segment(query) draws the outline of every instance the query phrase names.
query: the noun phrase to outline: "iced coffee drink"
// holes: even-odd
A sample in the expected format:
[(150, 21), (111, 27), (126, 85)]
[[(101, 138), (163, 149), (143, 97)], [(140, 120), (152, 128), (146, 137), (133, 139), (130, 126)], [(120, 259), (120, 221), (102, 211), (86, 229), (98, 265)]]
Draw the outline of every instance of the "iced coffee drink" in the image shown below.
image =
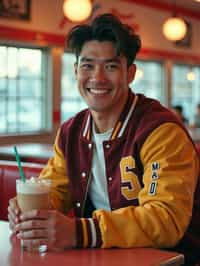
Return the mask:
[[(51, 180), (40, 179), (36, 178), (32, 178), (30, 179), (25, 181), (25, 182), (21, 180), (16, 180), (16, 184), (17, 198), (18, 204), (22, 212), (31, 211), (29, 210), (38, 209), (49, 209), (50, 207), (50, 194)], [(47, 248), (43, 245), (41, 246), (32, 248), (32, 246), (30, 251), (36, 251), (45, 252)], [(28, 250), (29, 249), (23, 246), (23, 241), (21, 241), (21, 244), (23, 248)]]

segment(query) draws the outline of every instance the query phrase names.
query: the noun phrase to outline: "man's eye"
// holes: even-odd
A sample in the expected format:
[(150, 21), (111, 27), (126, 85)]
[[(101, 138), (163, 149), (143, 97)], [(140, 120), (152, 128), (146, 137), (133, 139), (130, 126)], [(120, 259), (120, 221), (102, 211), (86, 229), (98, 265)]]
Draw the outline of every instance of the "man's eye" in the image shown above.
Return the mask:
[(111, 71), (117, 69), (118, 67), (118, 65), (116, 64), (108, 64), (107, 66), (106, 64), (106, 69)]
[(82, 68), (80, 69), (89, 70), (93, 68), (93, 65), (91, 64), (82, 64), (80, 67)]

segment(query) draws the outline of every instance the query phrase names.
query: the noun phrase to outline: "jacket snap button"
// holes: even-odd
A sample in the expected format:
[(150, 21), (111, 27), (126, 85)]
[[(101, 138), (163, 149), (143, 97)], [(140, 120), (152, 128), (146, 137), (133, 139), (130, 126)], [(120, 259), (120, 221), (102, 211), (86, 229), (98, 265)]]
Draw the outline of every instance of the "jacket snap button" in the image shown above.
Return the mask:
[(82, 178), (85, 178), (86, 177), (86, 173), (84, 172), (81, 173)]

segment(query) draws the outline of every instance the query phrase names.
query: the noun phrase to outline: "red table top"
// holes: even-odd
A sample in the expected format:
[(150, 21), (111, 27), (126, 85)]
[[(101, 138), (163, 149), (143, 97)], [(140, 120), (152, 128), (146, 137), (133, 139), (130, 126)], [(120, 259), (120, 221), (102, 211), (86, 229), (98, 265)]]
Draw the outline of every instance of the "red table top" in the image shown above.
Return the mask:
[(130, 266), (143, 266), (174, 265), (182, 265), (184, 259), (183, 255), (176, 253), (163, 251), (155, 249), (146, 248), (124, 249), (79, 249), (67, 250), (63, 252), (48, 252), (44, 254), (33, 253), (29, 253), (20, 249), (20, 244), (18, 239), (13, 235), (11, 233), (8, 227), (8, 223), (0, 220), (0, 266), (53, 266), (57, 265), (78, 266), (123, 266), (121, 265)]

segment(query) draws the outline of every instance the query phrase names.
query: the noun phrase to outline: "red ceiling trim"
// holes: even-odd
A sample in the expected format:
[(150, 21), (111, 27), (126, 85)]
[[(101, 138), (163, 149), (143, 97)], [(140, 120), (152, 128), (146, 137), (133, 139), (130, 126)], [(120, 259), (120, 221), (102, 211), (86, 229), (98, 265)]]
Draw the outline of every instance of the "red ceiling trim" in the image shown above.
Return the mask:
[[(120, 0), (124, 2), (132, 3), (145, 6), (147, 7), (156, 9), (172, 13), (174, 10), (174, 5), (172, 4), (162, 3), (162, 1), (154, 0)], [(200, 20), (200, 13), (187, 8), (181, 7), (176, 5), (176, 13), (179, 15), (190, 17), (194, 19)]]
[(56, 34), (49, 33), (38, 31), (21, 29), (17, 28), (4, 26), (0, 25), (0, 40), (7, 40), (23, 42), (28, 42), (35, 43), (39, 45), (45, 45), (49, 46), (53, 45), (64, 46), (65, 42), (65, 36)]
[(173, 52), (165, 50), (161, 50), (149, 48), (142, 48), (140, 52), (138, 57), (142, 59), (148, 59), (167, 60), (165, 59), (170, 60), (168, 59), (178, 62), (184, 62), (194, 64), (200, 64), (200, 57), (199, 55), (191, 54), (187, 54), (183, 52), (177, 53), (179, 52)]

